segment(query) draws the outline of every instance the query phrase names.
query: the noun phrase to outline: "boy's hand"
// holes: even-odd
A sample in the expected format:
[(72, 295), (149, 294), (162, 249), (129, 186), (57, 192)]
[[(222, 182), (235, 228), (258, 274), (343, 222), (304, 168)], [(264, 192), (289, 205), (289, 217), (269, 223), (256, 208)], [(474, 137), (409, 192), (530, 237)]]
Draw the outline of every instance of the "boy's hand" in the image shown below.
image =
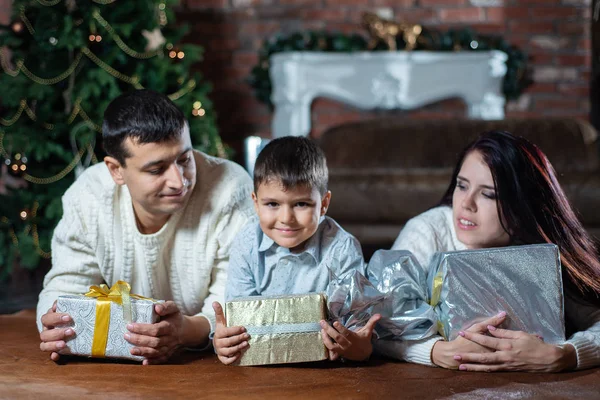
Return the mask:
[(338, 322), (334, 322), (333, 327), (325, 321), (321, 321), (321, 327), (323, 328), (321, 332), (324, 344), (328, 348), (331, 360), (334, 360), (341, 356), (351, 360), (361, 361), (366, 359), (372, 354), (372, 348), (371, 339), (374, 327), (381, 318), (381, 314), (375, 314), (369, 320), (365, 326), (356, 331), (351, 331)]
[(241, 355), (241, 351), (248, 347), (248, 340), (250, 337), (246, 332), (245, 328), (241, 326), (227, 327), (225, 317), (221, 305), (217, 302), (213, 302), (213, 308), (215, 312), (216, 322), (216, 327), (213, 339), (213, 345), (220, 361), (227, 365), (236, 361)]

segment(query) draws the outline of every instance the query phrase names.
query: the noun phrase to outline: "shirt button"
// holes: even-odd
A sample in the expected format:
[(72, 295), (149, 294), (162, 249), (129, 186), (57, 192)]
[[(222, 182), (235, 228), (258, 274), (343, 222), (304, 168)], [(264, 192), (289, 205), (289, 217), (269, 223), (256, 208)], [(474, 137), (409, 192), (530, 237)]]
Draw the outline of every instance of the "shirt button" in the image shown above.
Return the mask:
[(283, 265), (286, 266), (289, 264), (289, 261), (285, 259), (281, 261), (282, 266)]

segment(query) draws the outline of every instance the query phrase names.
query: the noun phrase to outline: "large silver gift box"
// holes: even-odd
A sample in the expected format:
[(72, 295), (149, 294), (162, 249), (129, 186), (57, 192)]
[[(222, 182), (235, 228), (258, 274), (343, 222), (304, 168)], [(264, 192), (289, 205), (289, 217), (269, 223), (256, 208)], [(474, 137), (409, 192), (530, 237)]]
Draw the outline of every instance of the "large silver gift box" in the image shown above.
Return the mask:
[[(66, 347), (59, 352), (60, 354), (85, 356), (92, 357), (92, 348), (96, 318), (96, 309), (97, 299), (90, 297), (75, 295), (58, 296), (57, 305), (57, 312), (69, 314), (72, 318), (72, 322), (62, 327), (71, 326), (75, 332), (74, 337), (66, 340)], [(131, 355), (130, 351), (134, 346), (125, 340), (124, 336), (128, 331), (126, 327), (128, 322), (124, 320), (123, 306), (110, 301), (110, 319), (104, 357), (142, 361), (144, 357)], [(133, 322), (150, 324), (157, 322), (159, 317), (154, 310), (154, 305), (158, 302), (151, 300), (140, 300), (131, 298), (131, 314)]]
[(457, 337), (459, 331), (466, 329), (475, 323), (480, 322), (503, 311), (507, 312), (507, 319), (500, 327), (540, 335), (547, 343), (562, 343), (565, 339), (563, 292), (560, 258), (557, 246), (550, 244), (530, 245), (437, 253), (433, 258), (429, 268), (428, 281), (432, 305), (438, 316), (438, 331), (449, 341)]

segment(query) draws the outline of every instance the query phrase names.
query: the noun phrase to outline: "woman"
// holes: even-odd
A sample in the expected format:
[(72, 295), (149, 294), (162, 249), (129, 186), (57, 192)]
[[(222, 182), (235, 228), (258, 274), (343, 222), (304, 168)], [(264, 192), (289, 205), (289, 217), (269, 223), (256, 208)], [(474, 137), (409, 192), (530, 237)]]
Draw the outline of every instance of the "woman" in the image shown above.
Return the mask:
[(561, 346), (544, 343), (542, 339), (532, 334), (495, 328), (506, 318), (504, 312), (472, 327), (449, 343), (438, 336), (418, 342), (396, 342), (378, 346), (380, 351), (393, 354), (407, 361), (471, 371), (488, 371), (511, 370), (552, 372), (571, 369), (582, 369), (600, 364), (600, 262), (597, 249), (577, 218), (557, 180), (553, 167), (540, 149), (523, 138), (499, 131), (492, 131), (483, 134), (462, 152), (446, 193), (438, 206), (408, 221), (392, 248), (412, 251), (421, 264), (426, 267), (435, 252), (496, 247), (522, 244), (553, 243), (558, 245), (562, 263), (565, 294), (565, 314), (567, 334), (575, 333)]

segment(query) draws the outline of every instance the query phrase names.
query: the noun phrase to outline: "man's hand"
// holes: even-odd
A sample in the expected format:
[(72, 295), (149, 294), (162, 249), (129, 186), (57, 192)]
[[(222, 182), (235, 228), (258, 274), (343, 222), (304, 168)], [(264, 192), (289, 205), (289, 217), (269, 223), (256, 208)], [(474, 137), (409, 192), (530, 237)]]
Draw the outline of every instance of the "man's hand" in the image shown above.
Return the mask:
[(329, 356), (330, 360), (334, 360), (341, 356), (350, 360), (361, 361), (366, 359), (372, 354), (372, 348), (371, 339), (374, 327), (381, 318), (381, 314), (374, 314), (364, 326), (356, 331), (352, 331), (343, 326), (340, 322), (334, 322), (333, 326), (329, 325), (326, 321), (322, 320), (321, 325), (322, 328), (321, 333), (324, 344), (329, 351)]
[(73, 329), (69, 327), (65, 328), (56, 328), (56, 326), (62, 326), (67, 324), (72, 321), (70, 315), (56, 312), (56, 300), (52, 307), (41, 318), (41, 322), (43, 326), (43, 330), (40, 334), (40, 350), (51, 353), (51, 359), (54, 361), (58, 361), (61, 356), (57, 353), (66, 346), (66, 339), (72, 337), (75, 333)]
[(185, 344), (183, 340), (185, 336), (186, 329), (190, 329), (190, 323), (189, 318), (182, 315), (177, 306), (172, 300), (167, 302), (155, 305), (155, 311), (162, 319), (158, 322), (153, 324), (131, 323), (126, 326), (130, 333), (125, 333), (125, 339), (130, 343), (137, 346), (130, 350), (132, 355), (145, 357), (144, 365), (165, 363), (180, 345)]
[[(455, 358), (457, 354), (490, 353), (495, 350), (473, 341), (468, 340), (461, 336), (451, 341), (439, 341), (435, 343), (431, 355), (431, 359), (434, 364), (441, 367), (451, 369), (457, 369), (461, 361)], [(506, 318), (506, 313), (502, 312), (497, 315), (486, 320), (480, 323), (475, 324), (468, 329), (469, 332), (478, 333), (484, 333), (488, 332), (488, 326), (499, 326)]]
[(224, 364), (228, 365), (238, 360), (241, 355), (243, 349), (248, 348), (248, 341), (250, 337), (243, 326), (238, 326), (227, 328), (225, 318), (222, 307), (218, 302), (214, 302), (213, 307), (216, 319), (216, 327), (213, 339), (213, 345), (220, 361)]

